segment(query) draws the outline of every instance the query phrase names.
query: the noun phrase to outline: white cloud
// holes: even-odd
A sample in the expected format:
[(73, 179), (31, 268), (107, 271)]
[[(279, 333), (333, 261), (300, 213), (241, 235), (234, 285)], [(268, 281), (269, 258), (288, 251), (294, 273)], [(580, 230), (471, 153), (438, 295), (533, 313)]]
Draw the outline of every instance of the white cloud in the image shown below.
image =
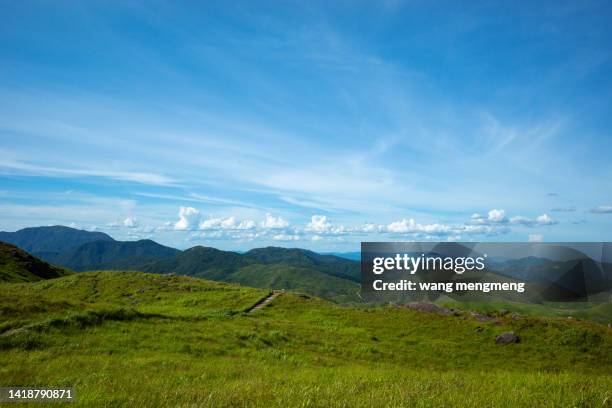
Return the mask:
[(552, 225), (556, 223), (548, 214), (543, 214), (539, 216), (536, 219), (537, 224), (542, 225)]
[(367, 223), (357, 228), (357, 231), (365, 233), (371, 233), (375, 232), (380, 229), (380, 226), (371, 223)]
[(195, 229), (201, 217), (200, 212), (196, 209), (192, 207), (185, 207), (181, 206), (179, 210), (179, 221), (175, 223), (174, 228), (176, 230), (186, 230)]
[(314, 215), (311, 218), (311, 222), (306, 226), (306, 230), (316, 232), (327, 232), (331, 227), (331, 223), (328, 222), (326, 216)]
[(310, 222), (305, 226), (305, 231), (320, 234), (342, 234), (346, 232), (346, 229), (342, 226), (335, 227), (328, 221), (326, 216), (320, 215), (313, 215)]
[(505, 210), (501, 209), (493, 209), (488, 212), (488, 221), (490, 222), (497, 223), (501, 223), (506, 221)]
[(526, 217), (522, 216), (514, 216), (510, 218), (510, 223), (514, 225), (528, 225), (533, 223), (534, 222), (530, 219)]
[(529, 242), (542, 242), (543, 240), (543, 235), (539, 234), (529, 234), (528, 238), (529, 240)]
[(133, 217), (128, 217), (124, 219), (122, 223), (124, 227), (129, 228), (135, 228), (139, 226), (138, 220)]
[(211, 218), (204, 220), (198, 225), (201, 230), (248, 230), (256, 228), (255, 222), (251, 220), (238, 221), (234, 216), (226, 218)]
[(289, 222), (284, 219), (281, 217), (275, 217), (273, 216), (269, 213), (267, 213), (264, 220), (261, 224), (263, 228), (268, 229), (281, 229), (286, 228), (289, 226)]
[(298, 235), (284, 234), (277, 234), (272, 237), (273, 240), (278, 241), (296, 241), (300, 239), (300, 236)]
[(452, 228), (447, 225), (437, 223), (431, 224), (418, 224), (412, 219), (403, 219), (400, 221), (393, 222), (386, 226), (385, 231), (393, 233), (416, 233), (439, 234), (444, 234), (452, 232)]
[(553, 220), (548, 214), (543, 214), (535, 218), (535, 220), (527, 217), (521, 216), (515, 216), (510, 218), (510, 224), (515, 225), (521, 225), (531, 227), (539, 226), (552, 225), (557, 224), (557, 221)]
[(530, 227), (552, 225), (558, 223), (545, 213), (534, 218), (519, 216), (509, 217), (504, 209), (492, 209), (483, 216), (479, 213), (473, 213), (465, 223), (443, 223), (439, 222), (419, 223), (413, 218), (404, 218), (385, 225), (369, 223), (353, 226), (335, 225), (324, 215), (312, 215), (309, 222), (302, 227), (291, 227), (289, 222), (281, 217), (266, 213), (265, 218), (259, 223), (249, 219), (241, 220), (233, 216), (227, 217), (211, 217), (203, 220), (198, 210), (191, 207), (180, 207), (179, 220), (174, 226), (175, 230), (199, 230), (206, 231), (206, 238), (243, 240), (256, 238), (278, 241), (290, 241), (307, 240), (311, 241), (332, 240), (347, 235), (391, 234), (402, 235), (412, 239), (444, 239), (452, 241), (478, 236), (491, 236), (510, 233), (512, 225)]
[(494, 225), (496, 226), (486, 225), (472, 225), (469, 224), (465, 225), (459, 225), (456, 229), (457, 232), (461, 232), (466, 234), (475, 235), (496, 235), (505, 233), (510, 232), (508, 228), (504, 226)]

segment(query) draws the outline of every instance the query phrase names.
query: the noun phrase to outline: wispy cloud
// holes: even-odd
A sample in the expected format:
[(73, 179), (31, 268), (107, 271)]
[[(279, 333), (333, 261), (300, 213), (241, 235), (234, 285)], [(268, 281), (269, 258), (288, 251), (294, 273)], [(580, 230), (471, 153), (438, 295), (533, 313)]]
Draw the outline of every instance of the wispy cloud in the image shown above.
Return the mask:
[(78, 168), (62, 168), (36, 165), (12, 160), (0, 159), (0, 172), (7, 174), (27, 174), (37, 176), (58, 177), (56, 178), (67, 177), (99, 177), (150, 185), (165, 186), (175, 185), (177, 181), (164, 175), (154, 173), (125, 171), (118, 171), (94, 169)]
[(555, 207), (550, 210), (552, 212), (575, 212), (576, 210), (576, 208), (572, 206), (568, 207)]
[(612, 205), (601, 205), (591, 209), (590, 212), (596, 214), (612, 214)]

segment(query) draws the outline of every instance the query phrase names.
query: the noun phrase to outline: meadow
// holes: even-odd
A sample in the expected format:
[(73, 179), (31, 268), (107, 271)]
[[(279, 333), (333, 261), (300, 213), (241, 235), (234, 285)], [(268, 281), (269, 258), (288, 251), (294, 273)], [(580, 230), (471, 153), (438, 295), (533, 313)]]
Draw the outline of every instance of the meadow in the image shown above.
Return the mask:
[[(602, 324), (574, 318), (497, 315), (483, 322), (464, 310), (446, 316), (394, 306), (367, 307), (339, 306), (311, 296), (287, 292), (274, 299), (267, 307), (249, 314), (245, 312), (270, 291), (185, 277), (128, 272), (90, 272), (32, 283), (0, 283), (0, 385), (5, 386), (72, 386), (76, 392), (75, 406), (139, 407), (144, 406), (298, 406), (517, 407), (593, 407), (612, 406), (612, 330)], [(512, 330), (521, 337), (519, 344), (495, 345), (496, 335)]]

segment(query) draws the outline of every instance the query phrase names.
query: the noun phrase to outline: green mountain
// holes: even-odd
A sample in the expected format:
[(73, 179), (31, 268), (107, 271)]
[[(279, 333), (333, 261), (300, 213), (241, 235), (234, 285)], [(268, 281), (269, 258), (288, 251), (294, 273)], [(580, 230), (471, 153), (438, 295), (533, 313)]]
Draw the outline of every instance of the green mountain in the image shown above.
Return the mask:
[(70, 251), (63, 253), (43, 253), (42, 258), (49, 262), (67, 267), (77, 271), (92, 270), (115, 269), (131, 269), (138, 270), (144, 264), (158, 260), (174, 256), (182, 251), (161, 245), (151, 240), (127, 241), (111, 241), (105, 240), (90, 242), (82, 245)]
[(0, 241), (6, 242), (14, 245), (28, 252), (38, 256), (45, 253), (64, 253), (86, 243), (97, 241), (114, 241), (111, 237), (105, 233), (86, 231), (63, 226), (47, 226), (45, 227), (37, 227), (27, 228), (14, 232), (0, 232)]
[(361, 274), (360, 263), (331, 255), (323, 255), (307, 250), (296, 248), (265, 247), (251, 250), (245, 253), (244, 256), (264, 264), (285, 264), (297, 267), (315, 269), (326, 274), (342, 278), (351, 280), (355, 282), (360, 282)]
[(200, 246), (196, 246), (179, 253), (173, 257), (150, 263), (139, 267), (139, 270), (146, 272), (159, 273), (170, 273), (193, 276), (214, 280), (221, 280), (230, 273), (243, 266), (248, 265), (248, 261), (240, 254), (229, 251), (224, 251), (209, 247)]
[(0, 242), (0, 282), (29, 282), (36, 281), (64, 276), (71, 273), (65, 269), (53, 266), (31, 255), (11, 244)]
[[(352, 302), (359, 301), (358, 292), (360, 287), (354, 280), (346, 278), (342, 271), (349, 271), (351, 266), (344, 264), (353, 262), (323, 255), (319, 260), (316, 254), (310, 251), (293, 249), (289, 250), (271, 247), (253, 250), (243, 254), (201, 246), (197, 246), (180, 253), (173, 257), (139, 266), (138, 270), (155, 273), (172, 273), (219, 281), (239, 283), (254, 287), (291, 290), (304, 292), (338, 302)], [(338, 272), (334, 271), (331, 265), (338, 265)]]

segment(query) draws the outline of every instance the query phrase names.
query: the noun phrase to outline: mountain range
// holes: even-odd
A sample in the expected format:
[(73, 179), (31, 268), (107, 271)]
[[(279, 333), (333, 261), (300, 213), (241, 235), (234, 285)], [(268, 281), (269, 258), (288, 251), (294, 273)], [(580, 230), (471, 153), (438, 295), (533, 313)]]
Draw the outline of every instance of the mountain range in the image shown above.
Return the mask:
[(225, 251), (203, 246), (197, 246), (183, 251), (165, 246), (150, 240), (128, 241), (118, 241), (103, 233), (85, 231), (62, 226), (28, 228), (15, 232), (0, 232), (0, 239), (13, 244), (52, 264), (77, 271), (100, 270), (132, 270), (152, 273), (186, 275), (212, 280), (237, 283), (255, 287), (300, 291), (334, 301), (343, 303), (359, 301), (360, 266), (358, 262), (331, 255), (323, 255), (303, 249), (270, 247), (254, 249), (244, 253)]
[[(343, 257), (316, 253), (305, 249), (270, 247), (253, 249), (243, 253), (221, 250), (209, 247), (196, 246), (183, 251), (162, 245), (151, 240), (119, 241), (104, 233), (85, 231), (62, 226), (25, 228), (16, 232), (0, 232), (0, 239), (24, 250), (50, 264), (76, 271), (107, 270), (129, 270), (163, 274), (187, 275), (212, 280), (237, 283), (255, 287), (301, 291), (333, 301), (345, 303), (362, 301), (359, 294), (361, 278), (360, 262)], [(572, 259), (570, 252), (564, 255), (568, 260), (559, 260), (530, 256), (514, 259), (492, 259), (486, 270), (478, 274), (474, 272), (466, 279), (476, 281), (525, 281), (530, 288), (530, 297), (520, 296), (520, 300), (531, 302), (538, 299), (559, 300), (583, 300), (600, 293), (608, 293), (612, 288), (612, 275), (609, 262), (598, 264), (589, 259)], [(470, 253), (471, 249), (457, 243), (440, 243), (429, 253), (461, 256)], [(442, 281), (465, 279), (451, 272), (430, 273), (418, 278), (430, 281)], [(29, 254), (19, 254), (17, 265)], [(567, 252), (572, 250), (562, 247), (555, 252)], [(34, 257), (25, 262), (34, 266)], [(59, 272), (41, 272), (46, 276)], [(513, 293), (510, 300), (517, 300)], [(50, 265), (40, 270), (47, 271)], [(10, 279), (16, 279), (12, 272)]]

